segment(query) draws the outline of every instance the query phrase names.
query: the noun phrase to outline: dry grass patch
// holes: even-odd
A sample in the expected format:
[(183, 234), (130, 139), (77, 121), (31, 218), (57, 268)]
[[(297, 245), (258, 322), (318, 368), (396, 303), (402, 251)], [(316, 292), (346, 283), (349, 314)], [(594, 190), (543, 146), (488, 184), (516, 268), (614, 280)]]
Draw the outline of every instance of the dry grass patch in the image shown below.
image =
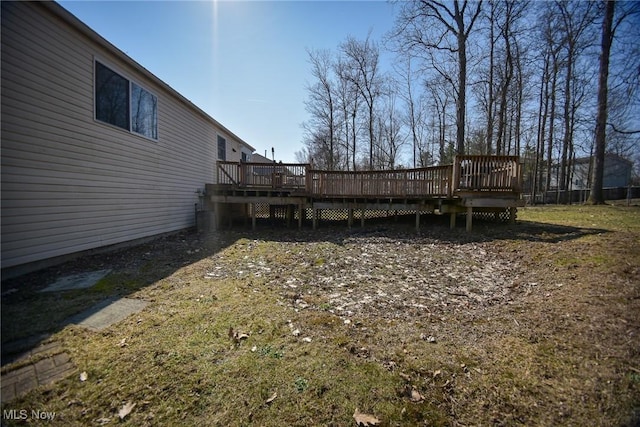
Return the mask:
[[(131, 252), (95, 290), (59, 297), (68, 305), (92, 296), (124, 295), (152, 302), (145, 310), (98, 334), (73, 326), (50, 330), (88, 380), (75, 376), (44, 389), (38, 389), (2, 408), (35, 408), (56, 412), (56, 425), (116, 424), (137, 425), (355, 425), (354, 410), (377, 417), (383, 425), (632, 425), (640, 420), (640, 210), (636, 208), (574, 206), (523, 209), (515, 226), (481, 227), (472, 234), (427, 226), (419, 237), (401, 224), (387, 229), (299, 231), (224, 232), (218, 243), (183, 235), (170, 252), (159, 246)], [(28, 318), (29, 311), (44, 305), (37, 297), (17, 294), (2, 305)], [(118, 411), (129, 402), (136, 405), (121, 421)], [(34, 322), (29, 332), (42, 332), (41, 322)], [(6, 326), (13, 336), (19, 335), (17, 325)]]

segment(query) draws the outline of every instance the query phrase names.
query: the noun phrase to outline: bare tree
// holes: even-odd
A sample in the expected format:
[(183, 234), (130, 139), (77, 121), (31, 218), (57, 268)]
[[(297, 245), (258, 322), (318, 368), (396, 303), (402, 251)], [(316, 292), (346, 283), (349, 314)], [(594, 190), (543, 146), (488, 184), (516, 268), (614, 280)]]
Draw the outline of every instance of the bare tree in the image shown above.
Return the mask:
[(486, 130), (486, 150), (487, 154), (491, 154), (493, 150), (494, 109), (495, 102), (494, 91), (495, 45), (496, 43), (495, 31), (496, 23), (496, 2), (491, 0), (490, 5), (489, 23), (490, 27), (489, 32), (489, 46), (490, 50), (489, 55), (489, 73), (487, 85), (487, 90), (488, 94), (486, 104), (487, 123)]
[(612, 46), (616, 30), (624, 21), (629, 16), (637, 16), (640, 12), (636, 5), (624, 8), (622, 13), (618, 20), (614, 22), (616, 2), (612, 0), (605, 2), (605, 8), (602, 22), (601, 45), (601, 50), (599, 64), (598, 93), (598, 105), (595, 132), (595, 140), (594, 165), (592, 169), (592, 184), (591, 189), (587, 203), (592, 204), (604, 204), (603, 184), (604, 170), (604, 163), (606, 147), (606, 131), (608, 112), (608, 93), (609, 63)]
[(332, 75), (333, 65), (333, 60), (331, 52), (327, 50), (307, 50), (311, 67), (311, 73), (316, 82), (307, 86), (309, 97), (305, 102), (306, 109), (311, 116), (310, 120), (302, 126), (306, 131), (306, 143), (309, 153), (315, 156), (317, 160), (322, 159), (326, 168), (333, 170), (336, 162), (336, 134), (335, 129), (337, 110), (334, 91), (335, 82)]
[[(482, 1), (473, 2), (465, 0), (456, 0), (452, 1), (452, 7), (442, 2), (430, 0), (404, 3), (397, 20), (392, 38), (396, 39), (400, 50), (422, 56), (426, 53), (431, 59), (430, 67), (452, 84), (456, 97), (456, 151), (462, 155), (465, 151), (466, 97), (467, 89), (467, 41), (481, 10)], [(436, 52), (450, 53), (456, 55), (457, 80), (455, 81), (439, 67), (439, 61), (435, 60)]]
[(396, 68), (396, 72), (402, 80), (404, 87), (404, 91), (400, 90), (398, 92), (405, 102), (405, 120), (409, 130), (412, 148), (412, 166), (415, 168), (422, 157), (421, 152), (425, 150), (423, 143), (422, 130), (424, 126), (422, 104), (418, 95), (416, 97), (415, 78), (411, 65), (411, 57), (401, 62), (401, 65)]
[(369, 34), (365, 40), (359, 41), (352, 37), (348, 37), (346, 41), (341, 45), (341, 51), (345, 58), (345, 64), (349, 71), (345, 75), (350, 81), (359, 93), (367, 108), (367, 120), (369, 151), (369, 167), (373, 168), (375, 137), (375, 112), (376, 102), (380, 93), (381, 77), (379, 66), (379, 50), (377, 44), (371, 40)]
[(400, 159), (400, 152), (406, 141), (406, 137), (403, 133), (403, 125), (400, 113), (397, 107), (397, 101), (398, 83), (388, 77), (382, 96), (382, 105), (378, 115), (378, 123), (380, 134), (378, 141), (379, 152), (377, 161), (380, 167), (384, 169), (388, 168), (392, 169), (396, 168)]
[(342, 57), (337, 60), (335, 71), (338, 77), (339, 85), (338, 95), (339, 99), (339, 103), (342, 119), (342, 131), (344, 135), (344, 141), (347, 161), (346, 168), (356, 170), (357, 166), (357, 145), (359, 130), (358, 125), (359, 113), (361, 106), (361, 96), (357, 87), (353, 84), (354, 78), (351, 74), (350, 68)]
[(576, 77), (575, 73), (579, 55), (591, 42), (588, 31), (593, 23), (595, 7), (593, 2), (567, 1), (556, 1), (559, 28), (562, 34), (563, 48), (565, 52), (564, 61), (564, 101), (562, 118), (564, 125), (560, 161), (558, 190), (568, 190), (570, 176), (568, 166), (573, 153), (573, 139), (576, 111), (578, 104), (573, 97), (575, 90)]
[(446, 164), (452, 160), (449, 150), (449, 146), (452, 142), (447, 138), (450, 128), (449, 121), (450, 115), (449, 111), (451, 107), (453, 97), (448, 88), (448, 86), (443, 84), (442, 79), (434, 78), (433, 80), (426, 82), (426, 89), (429, 95), (431, 113), (434, 144), (438, 146), (438, 164)]
[(556, 125), (556, 121), (557, 117), (556, 112), (561, 63), (560, 52), (562, 48), (562, 35), (558, 28), (556, 16), (556, 11), (551, 4), (545, 3), (542, 13), (539, 17), (540, 38), (544, 47), (544, 54), (546, 77), (544, 82), (545, 88), (544, 92), (545, 116), (546, 121), (542, 125), (546, 132), (543, 132), (542, 138), (546, 137), (546, 143), (542, 143), (547, 147), (541, 148), (541, 152), (546, 152), (546, 156), (544, 172), (545, 177), (544, 182), (544, 186), (545, 190), (549, 190), (551, 186), (553, 159), (553, 149), (555, 145)]

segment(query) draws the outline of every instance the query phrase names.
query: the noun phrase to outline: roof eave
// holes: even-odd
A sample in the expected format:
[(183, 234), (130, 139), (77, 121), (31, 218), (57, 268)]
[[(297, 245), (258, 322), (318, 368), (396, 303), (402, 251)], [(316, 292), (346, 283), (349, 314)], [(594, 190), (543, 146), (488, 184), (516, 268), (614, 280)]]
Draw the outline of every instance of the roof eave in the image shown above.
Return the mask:
[(102, 47), (106, 49), (137, 70), (146, 77), (153, 81), (189, 108), (228, 134), (253, 152), (256, 149), (227, 128), (170, 86), (144, 67), (92, 29), (59, 4), (53, 1), (37, 3), (62, 20)]

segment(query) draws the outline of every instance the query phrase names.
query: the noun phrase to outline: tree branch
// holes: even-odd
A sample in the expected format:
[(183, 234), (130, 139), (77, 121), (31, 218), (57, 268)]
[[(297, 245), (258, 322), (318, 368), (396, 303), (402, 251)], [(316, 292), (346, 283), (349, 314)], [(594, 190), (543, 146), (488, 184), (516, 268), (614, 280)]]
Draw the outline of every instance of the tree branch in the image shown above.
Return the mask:
[(621, 130), (617, 129), (613, 123), (611, 123), (607, 122), (607, 126), (608, 125), (612, 128), (614, 132), (625, 135), (640, 134), (640, 130), (636, 130), (630, 131)]

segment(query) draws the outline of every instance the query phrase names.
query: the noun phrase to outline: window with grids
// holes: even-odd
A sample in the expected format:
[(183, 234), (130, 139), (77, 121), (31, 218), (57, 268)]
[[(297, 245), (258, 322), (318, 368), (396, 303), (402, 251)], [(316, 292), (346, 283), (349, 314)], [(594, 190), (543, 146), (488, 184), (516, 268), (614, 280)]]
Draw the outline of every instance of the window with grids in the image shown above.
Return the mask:
[(218, 159), (224, 161), (226, 160), (226, 139), (218, 135), (217, 137), (218, 151)]

